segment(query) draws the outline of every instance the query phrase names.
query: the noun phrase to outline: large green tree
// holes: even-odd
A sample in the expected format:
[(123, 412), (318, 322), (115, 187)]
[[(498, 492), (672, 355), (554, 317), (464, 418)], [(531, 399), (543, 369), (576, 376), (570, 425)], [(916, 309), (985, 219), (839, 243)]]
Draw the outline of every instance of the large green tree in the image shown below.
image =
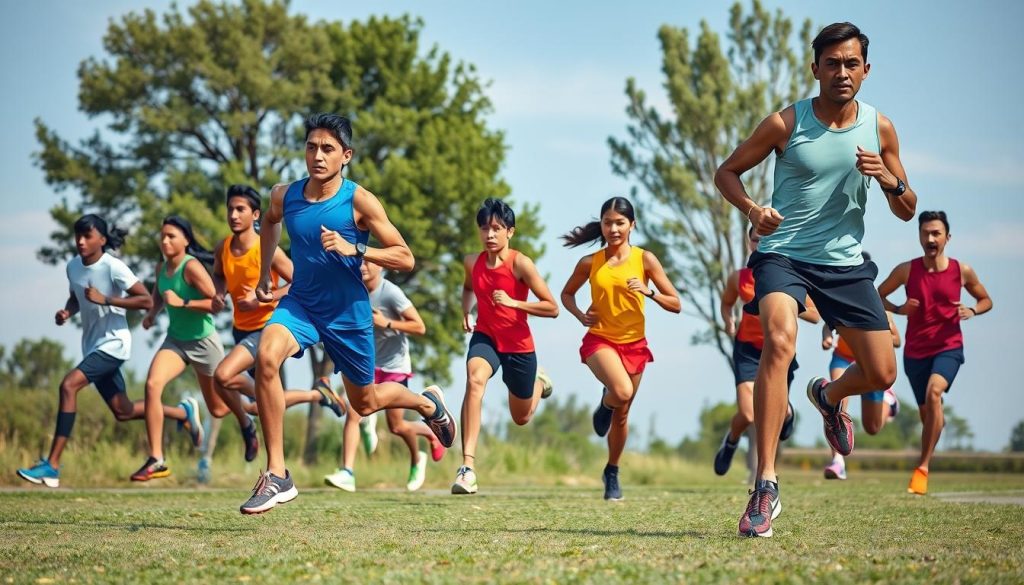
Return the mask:
[[(797, 36), (792, 21), (779, 10), (772, 14), (755, 0), (746, 14), (738, 2), (731, 7), (725, 47), (720, 36), (703, 20), (695, 36), (687, 29), (664, 24), (659, 30), (665, 91), (672, 111), (658, 110), (632, 77), (626, 83), (628, 126), (625, 139), (609, 138), (612, 171), (633, 183), (633, 198), (638, 208), (638, 226), (651, 248), (659, 252), (671, 277), (680, 281), (685, 311), (701, 318), (706, 325), (692, 341), (712, 344), (731, 362), (732, 341), (724, 332), (717, 309), (727, 278), (745, 259), (745, 219), (719, 195), (712, 180), (718, 167), (738, 144), (747, 138), (764, 117), (807, 95), (812, 86), (810, 41), (812, 24), (805, 20)], [(772, 164), (770, 160), (746, 173), (743, 179), (751, 198), (763, 204), (770, 198)]]
[[(364, 22), (314, 22), (290, 11), (288, 2), (249, 0), (237, 4), (201, 1), (183, 11), (130, 13), (111, 23), (102, 42), (106, 55), (85, 59), (79, 67), (79, 107), (100, 126), (86, 139), (72, 145), (42, 121), (37, 121), (38, 162), (55, 191), (75, 194), (51, 209), (60, 229), (39, 256), (55, 264), (73, 253), (70, 226), (79, 214), (92, 210), (134, 230), (123, 251), (132, 266), (148, 277), (159, 256), (155, 238), (161, 218), (174, 211), (191, 219), (204, 243), (211, 245), (229, 233), (223, 219), (224, 186), (238, 181), (254, 184), (266, 193), (274, 182), (293, 180), (304, 175), (301, 121), (312, 111), (336, 111), (353, 119), (355, 158), (346, 175), (377, 194), (418, 257), (414, 272), (387, 275), (403, 286), (420, 309), (429, 330), (425, 339), (415, 344), (414, 366), (432, 380), (446, 380), (451, 357), (462, 350), (459, 255), (477, 248), (474, 211), (485, 196), (508, 196), (510, 188), (499, 176), (506, 148), (503, 134), (486, 126), (491, 106), (476, 70), (435, 47), (422, 48), (419, 37), (423, 22), (410, 18), (371, 18)], [(540, 231), (535, 207), (521, 206), (517, 245), (536, 255), (542, 252), (534, 243)]]

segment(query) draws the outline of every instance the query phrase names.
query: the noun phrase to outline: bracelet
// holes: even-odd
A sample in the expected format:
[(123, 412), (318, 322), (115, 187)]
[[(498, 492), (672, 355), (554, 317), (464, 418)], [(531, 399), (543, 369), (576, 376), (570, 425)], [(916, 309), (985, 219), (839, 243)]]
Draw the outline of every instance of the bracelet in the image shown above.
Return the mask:
[(968, 310), (970, 310), (976, 317), (978, 314), (975, 308), (971, 307), (969, 307)]
[(106, 295), (104, 297), (104, 306), (110, 306), (110, 297)]
[(758, 209), (758, 207), (755, 203), (748, 211), (746, 215), (746, 219), (748, 219), (748, 221), (752, 223), (752, 220), (750, 220), (750, 212), (756, 209)]

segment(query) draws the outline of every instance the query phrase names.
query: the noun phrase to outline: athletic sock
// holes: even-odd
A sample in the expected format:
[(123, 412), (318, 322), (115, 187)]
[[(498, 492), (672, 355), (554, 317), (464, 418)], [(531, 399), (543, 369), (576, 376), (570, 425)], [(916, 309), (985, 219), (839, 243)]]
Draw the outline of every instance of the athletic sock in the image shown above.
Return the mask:
[(55, 436), (69, 438), (73, 427), (76, 416), (76, 412), (59, 412), (57, 416)]
[(835, 464), (841, 465), (845, 465), (845, 461), (844, 457), (840, 454), (836, 453), (833, 458), (832, 463)]

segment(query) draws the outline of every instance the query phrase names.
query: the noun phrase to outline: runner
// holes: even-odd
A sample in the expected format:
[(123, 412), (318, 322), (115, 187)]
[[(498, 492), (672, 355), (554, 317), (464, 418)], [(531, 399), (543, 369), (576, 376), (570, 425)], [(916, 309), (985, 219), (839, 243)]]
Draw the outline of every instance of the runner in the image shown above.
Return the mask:
[[(114, 228), (108, 229), (106, 221), (93, 213), (78, 218), (74, 225), (75, 241), (78, 255), (68, 262), (66, 269), (70, 293), (64, 308), (56, 312), (55, 321), (58, 326), (64, 325), (76, 314), (80, 314), (82, 327), (82, 361), (66, 374), (59, 387), (59, 405), (55, 432), (48, 457), (42, 458), (32, 468), (17, 469), (18, 475), (29, 482), (53, 488), (59, 487), (60, 459), (74, 426), (77, 410), (77, 393), (90, 384), (94, 385), (118, 421), (144, 419), (145, 408), (143, 400), (131, 401), (127, 395), (121, 367), (130, 357), (131, 335), (126, 316), (126, 310), (149, 310), (152, 304), (149, 293), (141, 282), (123, 262), (107, 252), (119, 249), (127, 232)], [(164, 416), (183, 421), (191, 419), (190, 429), (198, 428), (199, 422), (198, 404), (192, 398), (174, 407), (162, 406)]]
[[(315, 114), (306, 119), (305, 160), (309, 177), (287, 185), (274, 186), (261, 233), (261, 275), (256, 294), (259, 301), (273, 301), (270, 267), (281, 233), (281, 221), (286, 222), (291, 240), (295, 276), (288, 294), (280, 302), (262, 334), (257, 357), (257, 402), (268, 459), (268, 468), (254, 486), (252, 496), (239, 509), (244, 514), (259, 514), (296, 497), (298, 493), (285, 466), (283, 447), (284, 396), (278, 369), (289, 356), (300, 357), (309, 346), (322, 341), (336, 371), (341, 371), (349, 403), (361, 417), (385, 408), (409, 408), (419, 412), (444, 446), (450, 447), (456, 437), (456, 423), (445, 407), (441, 389), (430, 385), (421, 396), (394, 382), (374, 383), (374, 354), (372, 313), (368, 293), (361, 279), (360, 266), (364, 260), (391, 270), (410, 271), (415, 259), (400, 233), (391, 223), (376, 196), (341, 175), (343, 168), (353, 157), (351, 122), (335, 114)], [(370, 234), (383, 246), (378, 248), (366, 246)]]
[[(256, 230), (261, 211), (261, 200), (255, 189), (246, 185), (233, 185), (228, 188), (226, 197), (227, 219), (232, 235), (219, 243), (214, 250), (213, 278), (217, 294), (213, 300), (213, 311), (218, 312), (224, 308), (224, 296), (229, 294), (232, 301), (232, 336), (236, 345), (219, 364), (214, 375), (219, 387), (255, 398), (254, 379), (244, 372), (254, 373), (255, 358), (261, 332), (281, 297), (287, 294), (292, 276), (292, 263), (279, 247), (273, 255), (271, 273), (273, 301), (264, 304), (257, 300), (254, 292), (258, 282), (260, 270), (260, 237)], [(315, 390), (290, 390), (285, 392), (286, 407), (304, 404), (316, 404), (329, 408), (340, 418), (345, 412), (340, 398), (332, 389), (328, 379), (320, 378), (314, 385)], [(258, 435), (253, 424), (242, 429), (246, 448), (245, 461), (253, 461), (258, 451)], [(200, 475), (209, 480), (216, 436), (207, 435), (208, 444), (204, 449), (199, 463)], [(251, 415), (258, 414), (255, 401), (243, 403), (244, 410)], [(285, 282), (284, 286), (277, 286), (282, 278)], [(236, 396), (228, 396), (228, 400), (237, 400)]]
[[(878, 291), (887, 310), (907, 317), (906, 344), (903, 357), (904, 367), (917, 401), (923, 425), (921, 455), (908, 487), (908, 493), (923, 495), (927, 493), (929, 464), (945, 423), (943, 408), (943, 395), (949, 391), (960, 367), (965, 361), (960, 323), (992, 310), (992, 300), (974, 270), (967, 264), (946, 256), (945, 249), (951, 237), (947, 215), (942, 211), (924, 211), (919, 216), (919, 240), (924, 252), (922, 257), (898, 265), (879, 287)], [(906, 303), (897, 307), (887, 297), (901, 286), (905, 287)], [(961, 303), (961, 287), (975, 299), (975, 307), (969, 307)]]
[[(738, 410), (731, 420), (730, 426), (714, 459), (715, 474), (722, 476), (728, 472), (740, 438), (754, 421), (753, 389), (764, 343), (764, 334), (759, 319), (754, 315), (743, 312), (738, 330), (735, 325), (733, 309), (738, 300), (748, 303), (753, 299), (755, 286), (751, 268), (743, 268), (732, 273), (727, 281), (720, 305), (720, 312), (727, 335), (734, 338), (732, 358)], [(780, 441), (788, 440), (794, 429), (795, 414), (791, 402), (787, 405), (787, 412), (779, 437)], [(809, 323), (819, 323), (820, 317), (809, 297), (805, 299), (806, 310), (798, 316)], [(757, 452), (748, 436), (748, 463), (750, 476), (748, 483), (752, 483), (756, 472), (756, 457), (749, 456)], [(755, 251), (760, 238), (751, 227), (748, 231), (748, 254)], [(798, 364), (794, 356), (787, 373), (787, 398)]]
[[(808, 396), (823, 417), (826, 438), (831, 446), (845, 456), (853, 450), (853, 423), (840, 406), (844, 398), (891, 386), (896, 374), (895, 355), (884, 310), (873, 283), (878, 268), (861, 257), (865, 208), (872, 179), (882, 188), (892, 213), (906, 222), (913, 217), (917, 200), (900, 161), (898, 139), (892, 122), (869, 105), (855, 99), (871, 65), (867, 63), (868, 37), (849, 22), (826, 26), (813, 41), (813, 74), (819, 82), (819, 96), (798, 102), (767, 117), (719, 168), (714, 180), (722, 195), (751, 221), (762, 240), (748, 262), (756, 281), (755, 299), (744, 308), (759, 316), (767, 336), (755, 386), (754, 406), (758, 457), (758, 478), (737, 530), (743, 536), (772, 536), (772, 519), (781, 512), (775, 457), (786, 408), (786, 371), (795, 354), (797, 319), (808, 293), (826, 322), (846, 338), (858, 361), (833, 383), (817, 377), (808, 384)], [(776, 156), (772, 207), (761, 207), (748, 197), (740, 176), (775, 152)]]
[[(156, 280), (152, 292), (152, 307), (141, 322), (145, 330), (152, 328), (158, 315), (166, 305), (169, 321), (166, 337), (152, 360), (146, 382), (145, 414), (149, 452), (147, 460), (131, 477), (132, 481), (145, 481), (169, 476), (171, 472), (165, 463), (163, 455), (163, 432), (164, 414), (160, 404), (162, 393), (167, 384), (181, 374), (191, 364), (211, 416), (220, 418), (233, 411), (245, 436), (246, 427), (253, 424), (242, 408), (237, 395), (218, 388), (213, 374), (223, 357), (223, 348), (213, 323), (215, 289), (211, 277), (203, 263), (212, 261), (212, 255), (196, 241), (191, 224), (181, 216), (171, 215), (164, 219), (160, 234), (160, 247), (163, 259), (156, 267)], [(198, 409), (193, 407), (189, 424), (195, 446), (200, 447), (203, 441), (203, 429), (198, 420)]]
[[(510, 242), (515, 233), (515, 213), (502, 199), (488, 198), (482, 204), (476, 218), (483, 251), (464, 257), (465, 278), (462, 292), (463, 326), (467, 333), (472, 333), (467, 354), (467, 385), (461, 413), (463, 460), (451, 489), (451, 494), (475, 494), (478, 490), (475, 456), (480, 426), (482, 403), (488, 380), (501, 369), (503, 381), (507, 389), (510, 415), (517, 425), (525, 425), (531, 420), (541, 399), (550, 395), (552, 388), (551, 380), (538, 368), (534, 342), (527, 320), (528, 315), (553, 318), (558, 316), (558, 307), (546, 283), (529, 257), (510, 247)], [(471, 313), (475, 303), (477, 310), (477, 319), (474, 327)], [(530, 291), (538, 299), (534, 302), (527, 302)]]
[[(376, 264), (364, 262), (361, 267), (363, 281), (368, 291), (373, 313), (375, 352), (374, 383), (395, 382), (407, 387), (413, 374), (407, 335), (425, 335), (426, 327), (416, 308), (398, 285), (382, 277), (382, 268)], [(432, 457), (435, 462), (443, 457), (445, 450), (428, 426), (421, 422), (405, 421), (403, 409), (387, 409), (386, 416), (390, 432), (404, 441), (410, 452), (410, 470), (406, 486), (408, 491), (417, 491), (425, 482), (427, 453), (418, 449), (418, 436), (424, 436), (430, 444)], [(342, 467), (324, 478), (327, 484), (349, 492), (355, 492), (355, 458), (361, 435), (372, 434), (376, 440), (376, 428), (363, 423), (376, 417), (376, 413), (364, 418), (351, 411), (344, 427), (343, 456)], [(362, 440), (368, 456), (373, 451), (368, 441)]]
[[(667, 311), (679, 313), (682, 308), (678, 294), (657, 257), (651, 252), (630, 244), (629, 237), (635, 226), (634, 206), (625, 198), (613, 197), (602, 204), (599, 220), (577, 227), (562, 237), (567, 248), (600, 242), (605, 248), (581, 258), (561, 292), (562, 305), (587, 328), (580, 351), (581, 359), (604, 386), (602, 398), (593, 415), (593, 425), (598, 437), (608, 436), (609, 457), (603, 473), (604, 499), (612, 501), (623, 500), (618, 478), (619, 462), (628, 434), (628, 415), (647, 363), (654, 361), (645, 336), (645, 296)], [(588, 281), (591, 289), (591, 304), (584, 313), (576, 303), (575, 293)], [(647, 287), (652, 281), (657, 290)]]

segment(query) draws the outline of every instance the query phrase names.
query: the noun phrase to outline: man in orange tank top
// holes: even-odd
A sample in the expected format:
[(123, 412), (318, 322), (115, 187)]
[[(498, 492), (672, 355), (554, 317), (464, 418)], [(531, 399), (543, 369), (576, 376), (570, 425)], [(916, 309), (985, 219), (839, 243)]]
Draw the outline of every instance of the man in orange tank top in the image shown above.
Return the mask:
[[(558, 316), (558, 308), (546, 283), (529, 257), (508, 247), (515, 232), (515, 215), (512, 209), (500, 199), (487, 198), (477, 213), (478, 234), (485, 251), (467, 255), (464, 259), (465, 276), (462, 298), (465, 332), (472, 333), (467, 354), (467, 385), (461, 413), (463, 460), (451, 489), (452, 494), (472, 494), (478, 491), (475, 454), (479, 432), (482, 402), (488, 380), (500, 369), (508, 391), (509, 410), (516, 425), (525, 425), (530, 421), (540, 400), (550, 395), (552, 388), (551, 380), (538, 368), (533, 338), (527, 323), (527, 315), (553, 318)], [(471, 319), (474, 304), (478, 310), (475, 327)], [(531, 291), (538, 300), (534, 302), (527, 302)]]
[[(233, 311), (232, 330), (235, 346), (220, 363), (215, 372), (215, 378), (219, 386), (229, 392), (224, 400), (239, 400), (238, 392), (252, 398), (255, 394), (252, 373), (261, 332), (280, 298), (287, 294), (292, 276), (292, 263), (279, 247), (273, 257), (272, 275), (275, 284), (282, 278), (286, 285), (274, 289), (275, 302), (262, 303), (256, 299), (254, 291), (257, 285), (260, 271), (260, 240), (256, 228), (261, 212), (261, 200), (256, 190), (247, 185), (232, 185), (227, 189), (226, 200), (227, 222), (232, 234), (217, 245), (214, 252), (214, 282), (217, 294), (214, 300), (216, 312), (224, 309), (226, 296), (230, 295)], [(313, 403), (330, 408), (339, 417), (345, 415), (344, 405), (325, 378), (316, 381), (316, 390), (292, 390), (285, 393), (286, 406)], [(219, 423), (212, 423), (199, 464), (198, 475), (200, 482), (208, 482), (210, 478), (210, 467), (219, 429)], [(246, 460), (251, 461), (257, 455), (258, 441), (255, 425), (251, 424), (241, 430), (246, 446)], [(251, 415), (257, 415), (256, 402), (246, 402), (244, 410)]]
[[(991, 310), (992, 302), (985, 288), (971, 267), (945, 255), (945, 248), (950, 238), (948, 219), (943, 211), (924, 211), (919, 216), (919, 240), (924, 252), (922, 257), (899, 264), (877, 289), (887, 310), (907, 317), (906, 346), (904, 350), (904, 369), (914, 392), (923, 425), (921, 455), (908, 487), (908, 493), (926, 495), (930, 461), (944, 425), (943, 394), (949, 391), (960, 367), (965, 361), (960, 323)], [(901, 286), (905, 287), (906, 303), (897, 306), (886, 298)], [(974, 307), (967, 307), (959, 301), (962, 287), (976, 300)]]
[[(743, 312), (739, 327), (735, 326), (734, 309), (737, 302), (750, 303), (754, 297), (754, 286), (753, 271), (749, 268), (743, 268), (732, 273), (728, 279), (720, 304), (720, 312), (727, 335), (734, 337), (732, 358), (737, 404), (737, 411), (714, 459), (714, 469), (716, 474), (721, 476), (727, 473), (740, 438), (754, 421), (753, 390), (764, 342), (764, 334), (760, 321), (756, 316)], [(790, 402), (780, 435), (780, 440), (785, 441), (793, 434), (795, 415)], [(799, 318), (811, 323), (816, 323), (821, 319), (809, 296), (805, 300), (806, 310), (799, 314)], [(753, 437), (749, 437), (747, 463), (752, 484), (756, 468), (756, 452)], [(751, 226), (748, 230), (748, 255), (756, 250), (760, 237)], [(787, 376), (787, 384), (791, 386), (798, 364), (794, 355)]]

